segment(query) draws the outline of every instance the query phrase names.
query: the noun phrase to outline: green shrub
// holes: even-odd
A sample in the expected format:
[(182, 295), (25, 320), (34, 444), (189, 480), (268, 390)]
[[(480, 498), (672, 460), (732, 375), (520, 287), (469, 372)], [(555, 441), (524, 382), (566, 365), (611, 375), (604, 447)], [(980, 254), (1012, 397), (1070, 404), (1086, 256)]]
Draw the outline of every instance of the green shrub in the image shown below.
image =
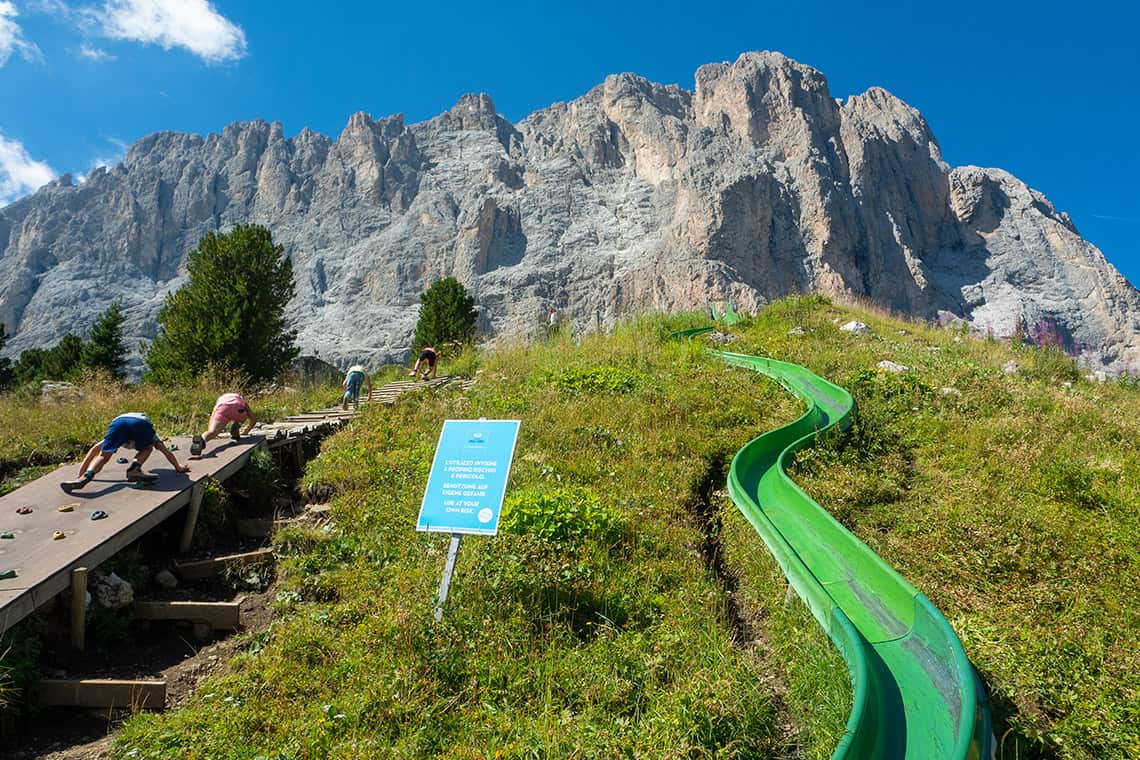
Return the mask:
[(587, 539), (595, 539), (612, 546), (622, 540), (625, 530), (622, 520), (614, 511), (605, 505), (597, 495), (581, 486), (550, 489), (527, 489), (513, 493), (506, 499), (501, 519), (501, 528), (521, 535), (528, 533), (553, 542), (576, 545)]
[(1074, 360), (1057, 346), (1047, 346), (1023, 348), (1019, 353), (1022, 360), (1021, 371), (1028, 377), (1057, 385), (1062, 382), (1077, 382), (1080, 378), (1080, 371)]
[(586, 368), (571, 368), (547, 377), (548, 384), (570, 395), (627, 394), (637, 389), (642, 384), (642, 377), (635, 371), (611, 365), (603, 365)]

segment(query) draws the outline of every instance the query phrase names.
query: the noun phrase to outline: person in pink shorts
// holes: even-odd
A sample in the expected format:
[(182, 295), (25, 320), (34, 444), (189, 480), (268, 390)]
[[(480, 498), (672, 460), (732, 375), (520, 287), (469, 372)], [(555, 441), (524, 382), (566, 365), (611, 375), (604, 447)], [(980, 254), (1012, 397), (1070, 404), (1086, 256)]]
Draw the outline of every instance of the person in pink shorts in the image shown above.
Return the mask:
[[(194, 436), (191, 446), (191, 456), (200, 456), (204, 450), (208, 441), (218, 437), (226, 426), (230, 424), (230, 434), (235, 441), (240, 439), (242, 434), (248, 434), (256, 422), (256, 418), (252, 410), (241, 395), (236, 393), (227, 393), (218, 398), (212, 413), (208, 430), (201, 434)], [(242, 422), (246, 423), (244, 431), (239, 432)]]

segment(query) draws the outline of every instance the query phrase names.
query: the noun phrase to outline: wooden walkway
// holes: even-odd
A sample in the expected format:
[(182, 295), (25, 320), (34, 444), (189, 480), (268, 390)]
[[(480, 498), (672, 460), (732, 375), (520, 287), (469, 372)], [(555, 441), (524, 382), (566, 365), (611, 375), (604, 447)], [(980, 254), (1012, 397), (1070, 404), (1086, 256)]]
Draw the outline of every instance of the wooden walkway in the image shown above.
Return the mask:
[[(358, 414), (350, 405), (347, 410), (339, 406), (333, 406), (288, 417), (281, 421), (257, 426), (256, 432), (266, 437), (268, 447), (274, 449), (293, 443), (309, 435), (330, 433), (343, 426)], [(428, 388), (435, 389), (456, 383), (463, 388), (468, 388), (474, 381), (445, 376), (426, 381), (394, 381), (373, 389), (370, 395), (361, 399), (361, 404), (372, 403), (391, 405), (404, 393)]]
[[(125, 465), (110, 461), (93, 482), (69, 495), (63, 492), (59, 482), (76, 477), (78, 463), (70, 463), (0, 498), (0, 533), (12, 533), (13, 539), (0, 539), (0, 571), (16, 570), (16, 577), (0, 580), (0, 634), (68, 588), (75, 568), (93, 569), (186, 505), (190, 506), (181, 544), (188, 547), (201, 497), (200, 483), (209, 477), (220, 482), (238, 471), (259, 445), (273, 449), (292, 444), (300, 466), (301, 446), (306, 438), (327, 435), (346, 425), (358, 412), (336, 406), (301, 414), (255, 428), (252, 435), (235, 442), (226, 437), (209, 442), (203, 458), (187, 460), (191, 439), (182, 436), (167, 440), (177, 444), (176, 457), (192, 466), (189, 474), (176, 474), (161, 453), (151, 453), (146, 469), (160, 476), (154, 485), (136, 488), (124, 480)], [(438, 388), (453, 383), (453, 377), (441, 377), (426, 382), (398, 381), (374, 389), (365, 402), (391, 404), (403, 393), (421, 388)], [(108, 513), (105, 519), (90, 519), (96, 509)], [(32, 508), (31, 514), (17, 514), (20, 505)], [(73, 504), (72, 511), (60, 512), (59, 506)], [(65, 537), (53, 540), (54, 532), (62, 531)], [(465, 388), (473, 381), (460, 381)]]
[[(239, 441), (211, 441), (202, 459), (189, 461), (191, 473), (178, 475), (160, 453), (152, 453), (145, 469), (158, 475), (157, 483), (144, 487), (131, 486), (123, 477), (127, 465), (116, 463), (114, 457), (86, 488), (67, 494), (60, 488), (61, 481), (76, 477), (78, 463), (70, 463), (0, 498), (0, 533), (12, 533), (13, 539), (0, 539), (0, 571), (16, 570), (16, 577), (0, 581), (0, 633), (6, 630), (70, 586), (72, 570), (79, 567), (94, 568), (150, 530), (201, 493), (198, 484), (209, 477), (222, 481), (241, 468), (256, 447), (263, 445), (264, 437), (251, 435)], [(185, 463), (191, 439), (179, 437), (171, 440), (178, 445), (175, 455)], [(98, 509), (108, 513), (105, 519), (92, 520), (90, 515)], [(17, 514), (20, 505), (32, 508), (32, 514)], [(59, 506), (73, 504), (72, 512), (60, 512)], [(53, 539), (54, 532), (62, 530), (64, 538)], [(133, 453), (122, 449), (124, 456)]]

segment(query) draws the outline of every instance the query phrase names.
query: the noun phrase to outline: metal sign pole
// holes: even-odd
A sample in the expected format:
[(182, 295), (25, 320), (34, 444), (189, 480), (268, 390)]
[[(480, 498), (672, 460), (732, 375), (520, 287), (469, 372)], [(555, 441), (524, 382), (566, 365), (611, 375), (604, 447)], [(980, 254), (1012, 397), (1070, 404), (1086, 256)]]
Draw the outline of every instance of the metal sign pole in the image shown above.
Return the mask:
[(437, 605), (435, 611), (435, 622), (442, 621), (444, 603), (447, 599), (462, 536), (458, 533), (452, 533), (447, 559), (437, 596)]

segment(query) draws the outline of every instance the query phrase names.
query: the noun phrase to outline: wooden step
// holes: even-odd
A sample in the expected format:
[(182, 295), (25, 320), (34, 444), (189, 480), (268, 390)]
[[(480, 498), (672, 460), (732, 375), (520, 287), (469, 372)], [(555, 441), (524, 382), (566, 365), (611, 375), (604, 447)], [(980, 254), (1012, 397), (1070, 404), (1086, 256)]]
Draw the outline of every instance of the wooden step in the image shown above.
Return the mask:
[(240, 627), (240, 607), (242, 600), (234, 602), (151, 601), (137, 601), (131, 606), (135, 619), (144, 620), (182, 620), (208, 624), (213, 630), (234, 630)]
[(32, 685), (33, 698), (39, 706), (68, 706), (94, 708), (120, 708), (159, 710), (165, 709), (166, 693), (166, 680), (70, 679), (42, 679)]

